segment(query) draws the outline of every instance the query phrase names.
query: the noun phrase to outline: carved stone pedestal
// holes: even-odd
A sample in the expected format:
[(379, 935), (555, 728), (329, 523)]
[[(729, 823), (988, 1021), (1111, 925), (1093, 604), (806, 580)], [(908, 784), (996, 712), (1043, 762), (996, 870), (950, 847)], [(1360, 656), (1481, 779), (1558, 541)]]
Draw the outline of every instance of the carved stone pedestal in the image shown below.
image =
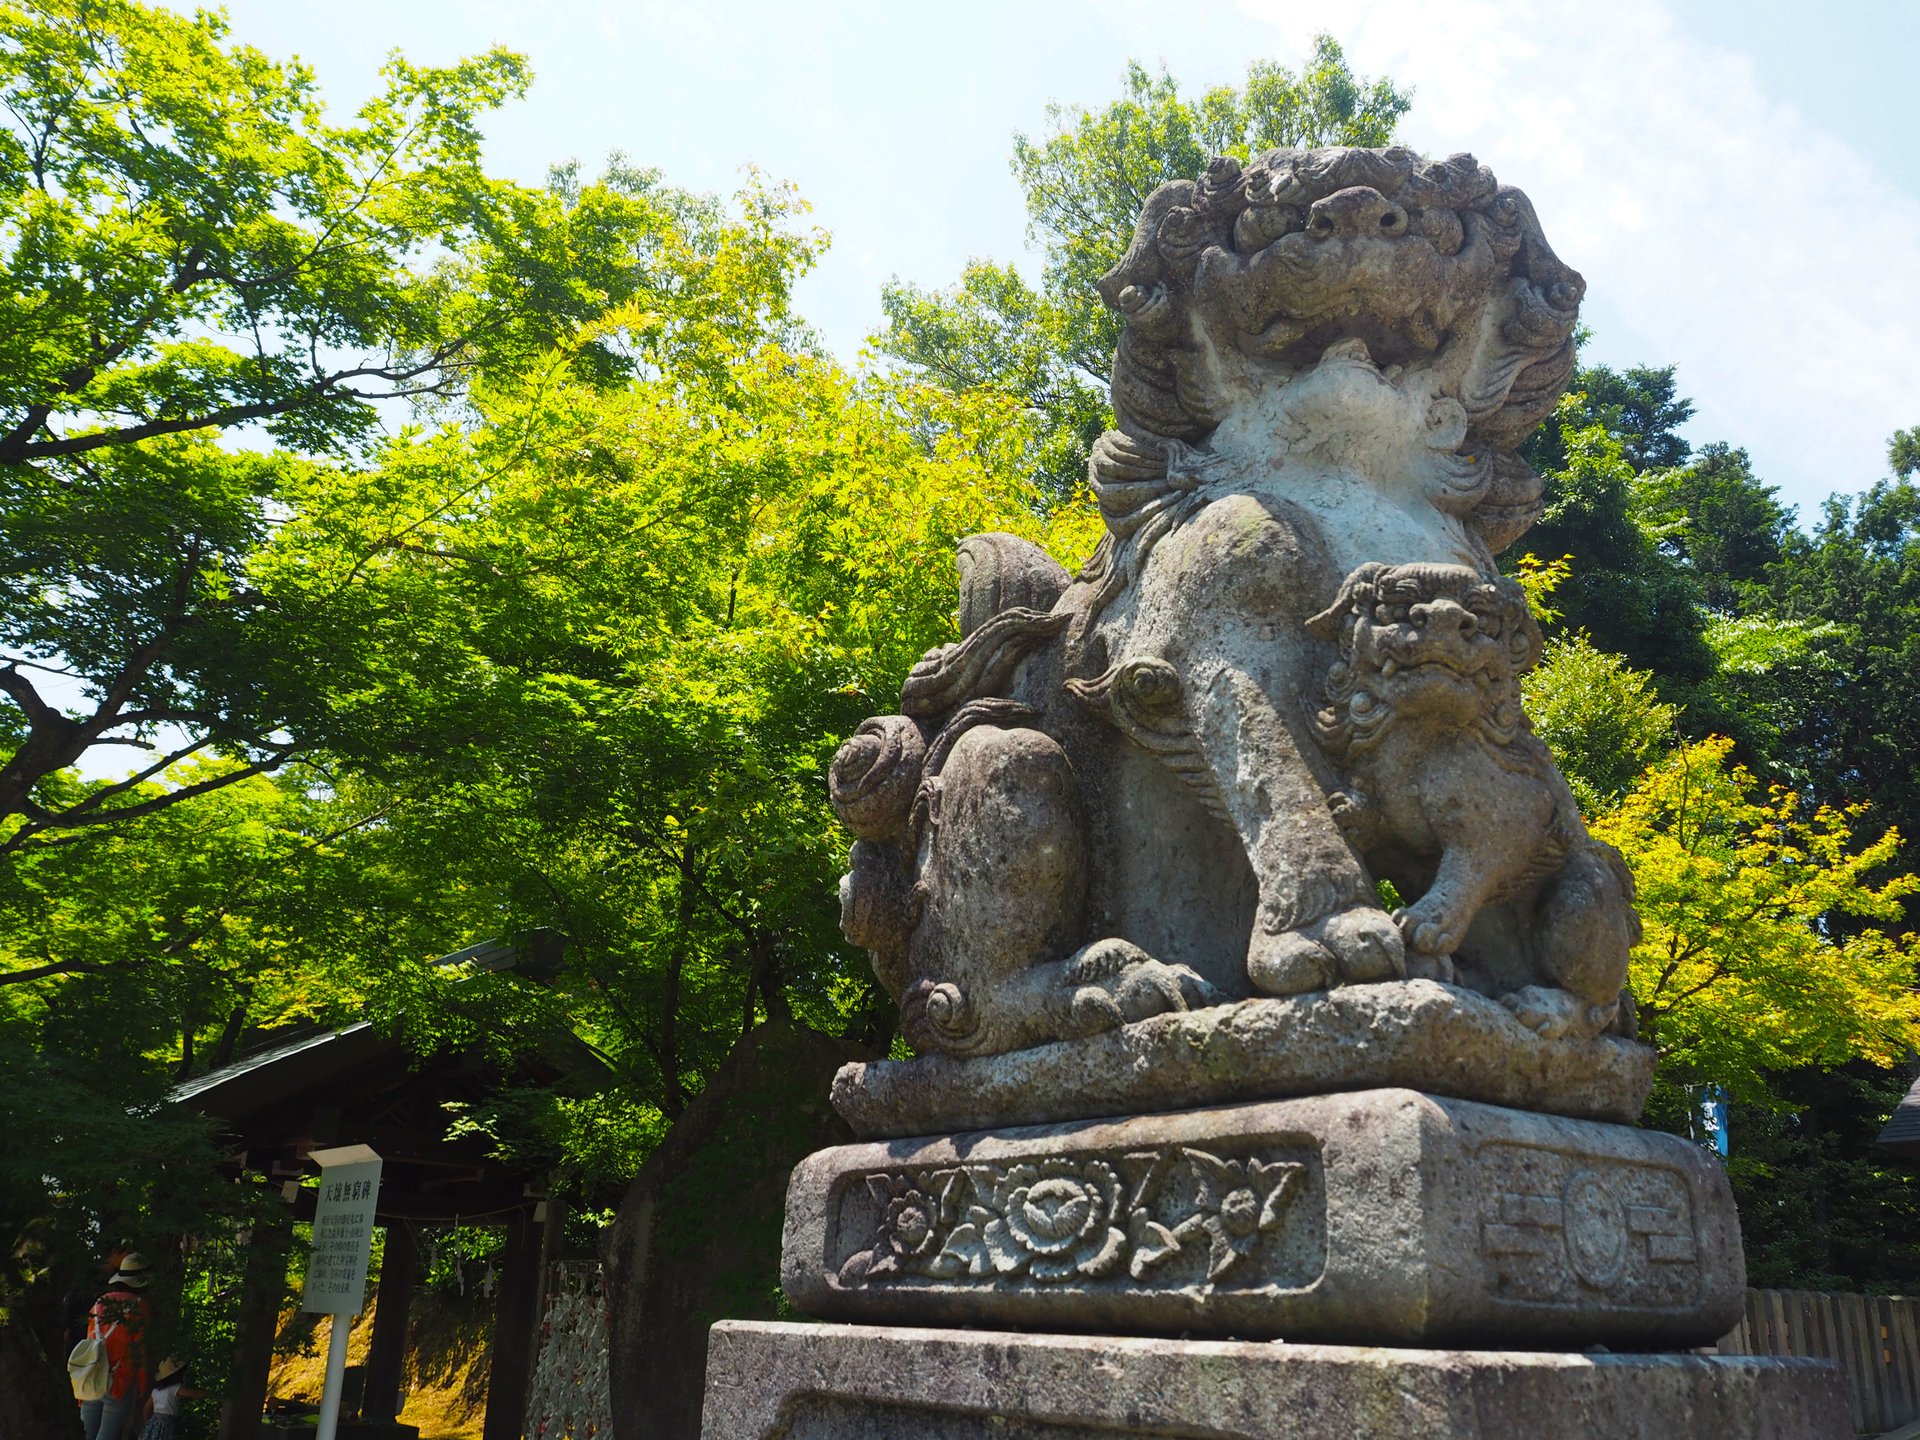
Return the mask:
[(1506, 1006), (1471, 991), (1425, 979), (1350, 986), (1279, 999), (1263, 998), (1163, 1014), (1100, 1034), (999, 1054), (963, 1058), (943, 1054), (848, 1064), (834, 1080), (833, 1103), (858, 1136), (874, 1139), (1129, 1115), (1374, 1088), (1413, 1087), (1453, 1098), (1591, 1120), (1631, 1123), (1640, 1113), (1652, 1085), (1653, 1052), (1617, 1037), (1545, 1039), (1520, 1023)]
[(1736, 1217), (1722, 1167), (1697, 1147), (1670, 1135), (1387, 1089), (1160, 1115), (845, 1146), (812, 1155), (795, 1170), (788, 1197), (782, 1285), (794, 1306), (821, 1319), (1381, 1344), (1650, 1348), (1707, 1345), (1737, 1322), (1745, 1280)]
[(1609, 1355), (1394, 1349), (723, 1321), (711, 1333), (703, 1440), (1104, 1440), (1133, 1434), (1187, 1440), (1402, 1440), (1412, 1437), (1489, 1440), (1549, 1435), (1555, 1440), (1846, 1440), (1851, 1430), (1843, 1379), (1829, 1361), (1683, 1355)]

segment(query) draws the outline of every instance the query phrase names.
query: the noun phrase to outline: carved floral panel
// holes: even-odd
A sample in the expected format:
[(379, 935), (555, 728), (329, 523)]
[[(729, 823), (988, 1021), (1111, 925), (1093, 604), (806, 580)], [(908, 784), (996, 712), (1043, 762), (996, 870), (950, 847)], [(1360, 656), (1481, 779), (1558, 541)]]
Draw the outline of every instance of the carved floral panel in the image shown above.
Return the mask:
[(1204, 1147), (1178, 1145), (1113, 1152), (1064, 1153), (1021, 1160), (878, 1170), (846, 1177), (840, 1188), (833, 1266), (843, 1287), (938, 1285), (993, 1288), (1293, 1288), (1311, 1283), (1325, 1265), (1324, 1191), (1317, 1157), (1308, 1145)]

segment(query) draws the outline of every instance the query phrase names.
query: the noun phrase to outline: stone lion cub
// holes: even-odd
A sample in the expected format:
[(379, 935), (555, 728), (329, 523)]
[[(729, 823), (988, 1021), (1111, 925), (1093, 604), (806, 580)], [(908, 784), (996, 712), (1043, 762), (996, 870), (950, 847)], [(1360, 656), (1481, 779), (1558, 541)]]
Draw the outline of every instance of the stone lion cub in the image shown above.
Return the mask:
[(1313, 729), (1347, 783), (1329, 799), (1336, 816), (1374, 875), (1417, 898), (1396, 914), (1413, 972), (1437, 975), (1498, 996), (1526, 1023), (1547, 1036), (1591, 1035), (1632, 1026), (1631, 1000), (1622, 996), (1630, 948), (1640, 939), (1630, 875), (1617, 851), (1589, 837), (1568, 788), (1522, 712), (1519, 680), (1540, 656), (1541, 636), (1518, 585), (1459, 565), (1370, 563), (1350, 573), (1332, 605), (1307, 623), (1311, 633), (1340, 647)]

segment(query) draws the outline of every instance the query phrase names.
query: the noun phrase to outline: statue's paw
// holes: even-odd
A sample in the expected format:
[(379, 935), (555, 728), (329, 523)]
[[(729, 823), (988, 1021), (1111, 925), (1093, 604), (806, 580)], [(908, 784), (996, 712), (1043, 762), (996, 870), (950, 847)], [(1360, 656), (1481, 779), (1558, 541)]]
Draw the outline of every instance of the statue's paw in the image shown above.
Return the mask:
[(1313, 937), (1334, 959), (1334, 984), (1366, 983), (1404, 977), (1408, 974), (1406, 946), (1400, 929), (1386, 912), (1372, 905), (1337, 912), (1306, 928), (1303, 933)]
[(1334, 956), (1304, 931), (1288, 931), (1274, 936), (1256, 928), (1249, 947), (1246, 972), (1251, 986), (1256, 993), (1277, 996), (1285, 996), (1327, 989), (1333, 982)]
[(1592, 1039), (1616, 1020), (1618, 1004), (1590, 1005), (1567, 990), (1546, 986), (1528, 986), (1501, 997), (1501, 1001), (1522, 1023), (1545, 1039)]
[(1075, 1035), (1093, 1034), (1160, 1014), (1192, 1009), (1219, 1002), (1220, 994), (1189, 966), (1159, 962), (1134, 943), (1110, 937), (1087, 945), (1066, 963), (1066, 979), (1074, 987), (1069, 1005), (1068, 1032)]
[(1074, 986), (1091, 985), (1114, 978), (1132, 966), (1153, 962), (1149, 954), (1133, 943), (1116, 937), (1110, 937), (1089, 943), (1068, 959), (1065, 969), (1067, 981)]
[(1429, 907), (1425, 899), (1395, 912), (1392, 917), (1400, 932), (1408, 953), (1428, 957), (1450, 957), (1465, 938), (1466, 926), (1459, 918), (1437, 907)]
[(1082, 1037), (1120, 1028), (1127, 1023), (1125, 1014), (1112, 994), (1098, 986), (1085, 986), (1073, 992), (1070, 1000), (1068, 1019), (1064, 1029), (1067, 1036)]
[(1250, 984), (1259, 993), (1282, 996), (1332, 988), (1337, 985), (1382, 981), (1407, 976), (1406, 945), (1394, 920), (1378, 907), (1360, 906), (1327, 915), (1309, 925), (1273, 936), (1257, 929), (1250, 944), (1247, 965)]

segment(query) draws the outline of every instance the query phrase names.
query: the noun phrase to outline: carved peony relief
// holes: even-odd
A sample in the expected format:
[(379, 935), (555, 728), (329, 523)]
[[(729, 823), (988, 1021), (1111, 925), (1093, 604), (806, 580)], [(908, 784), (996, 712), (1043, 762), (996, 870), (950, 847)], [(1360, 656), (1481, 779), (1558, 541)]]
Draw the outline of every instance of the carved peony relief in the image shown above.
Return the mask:
[(836, 1267), (841, 1285), (862, 1286), (904, 1279), (1046, 1286), (1113, 1281), (1183, 1286), (1241, 1277), (1265, 1238), (1280, 1236), (1306, 1190), (1312, 1166), (1300, 1158), (1224, 1157), (1194, 1147), (1171, 1146), (1114, 1158), (1062, 1156), (1004, 1165), (970, 1165), (916, 1172), (876, 1172), (864, 1176), (866, 1224), (852, 1226), (850, 1252)]

